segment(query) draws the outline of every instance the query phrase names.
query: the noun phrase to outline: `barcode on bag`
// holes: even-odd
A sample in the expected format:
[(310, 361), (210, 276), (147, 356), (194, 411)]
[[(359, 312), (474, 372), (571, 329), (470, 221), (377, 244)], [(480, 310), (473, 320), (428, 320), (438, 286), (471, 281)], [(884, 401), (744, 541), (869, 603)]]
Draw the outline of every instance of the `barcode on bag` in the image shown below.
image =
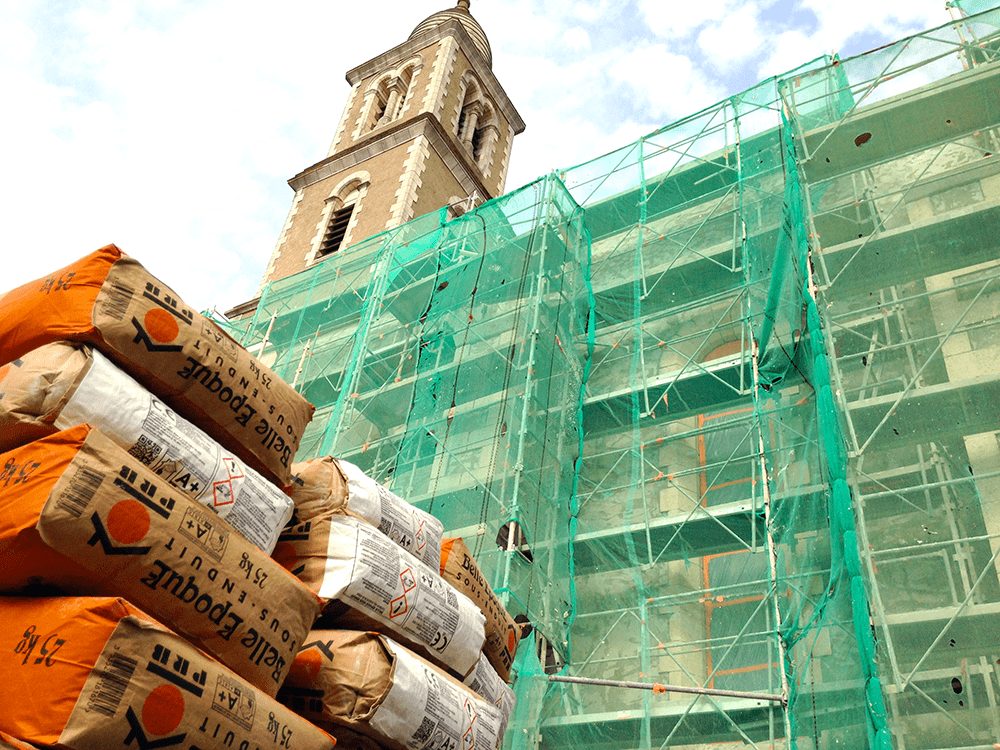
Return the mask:
[(160, 445), (151, 439), (144, 435), (140, 435), (137, 442), (129, 449), (128, 453), (136, 458), (145, 465), (151, 465), (161, 453), (162, 449)]
[(108, 656), (106, 663), (100, 674), (96, 688), (90, 696), (87, 705), (87, 709), (111, 718), (116, 714), (125, 692), (137, 666), (137, 660), (120, 654), (116, 653)]
[(428, 717), (425, 716), (417, 730), (412, 736), (413, 743), (419, 746), (424, 744), (430, 736), (435, 727), (435, 722)]
[(78, 519), (87, 508), (104, 478), (103, 474), (86, 467), (80, 467), (58, 499), (57, 507)]
[(123, 284), (118, 281), (112, 280), (110, 283), (110, 289), (103, 302), (101, 312), (117, 320), (121, 320), (125, 317), (129, 303), (130, 303), (135, 293), (134, 289)]

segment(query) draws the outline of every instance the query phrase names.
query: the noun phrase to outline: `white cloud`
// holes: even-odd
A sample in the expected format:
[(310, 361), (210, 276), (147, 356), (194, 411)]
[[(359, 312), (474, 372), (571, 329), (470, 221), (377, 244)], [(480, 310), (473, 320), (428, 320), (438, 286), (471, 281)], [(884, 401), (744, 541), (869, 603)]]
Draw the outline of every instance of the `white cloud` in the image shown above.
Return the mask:
[(739, 0), (700, 0), (696, 2), (688, 2), (657, 0), (638, 0), (638, 7), (649, 28), (655, 35), (666, 38), (686, 37), (700, 27), (710, 23), (720, 23), (737, 5)]
[(816, 28), (808, 33), (793, 29), (780, 31), (769, 39), (769, 50), (758, 70), (761, 77), (778, 74), (818, 56), (842, 51), (852, 39), (874, 37), (890, 42), (919, 31), (946, 23), (949, 18), (940, 0), (848, 0), (832, 3), (822, 0), (801, 0), (801, 9), (811, 11), (817, 19)]
[(579, 26), (568, 28), (562, 35), (562, 39), (567, 48), (574, 52), (583, 52), (591, 49), (591, 38), (587, 30)]
[(664, 122), (692, 113), (718, 100), (725, 92), (718, 84), (711, 81), (690, 57), (668, 51), (665, 45), (645, 44), (629, 51), (618, 58), (610, 68), (611, 78), (621, 87), (630, 89), (633, 97), (645, 105), (650, 116)]
[(769, 51), (758, 67), (758, 77), (762, 79), (783, 73), (823, 54), (833, 52), (833, 48), (824, 49), (818, 46), (819, 42), (812, 36), (798, 30), (791, 30), (778, 33), (770, 39)]
[(913, 32), (945, 23), (949, 19), (943, 10), (941, 0), (880, 0), (876, 3), (869, 0), (843, 0), (833, 3), (822, 0), (802, 0), (802, 6), (816, 14), (819, 22), (819, 28), (815, 35), (828, 47), (839, 49), (854, 35), (865, 32), (873, 32), (886, 35), (886, 41), (892, 40)]
[(719, 22), (704, 26), (698, 36), (697, 41), (708, 62), (716, 68), (722, 70), (727, 70), (753, 56), (760, 54), (762, 49), (761, 40), (766, 37), (762, 32), (759, 21), (760, 7), (754, 3), (746, 3), (730, 12)]
[[(0, 85), (6, 108), (0, 123), (0, 204), (5, 207), (0, 239), (5, 265), (0, 292), (48, 272), (109, 241), (118, 242), (198, 307), (228, 306), (253, 295), (293, 196), (284, 180), (324, 156), (349, 92), (343, 72), (404, 40), (419, 20), (449, 4), (451, 0), (381, 0), (361, 4), (290, 1), (280, 5), (218, 0), (148, 4), (112, 0), (54, 4), (40, 0), (0, 3)], [(765, 23), (750, 10), (771, 1), (703, 0), (697, 3), (638, 0), (637, 7), (617, 0), (475, 0), (473, 10), (491, 38), (497, 74), (529, 127), (515, 144), (508, 185), (513, 188), (549, 170), (590, 159), (737, 90), (726, 76), (755, 63), (750, 41), (757, 36), (766, 64), (787, 68), (838, 46), (860, 30), (886, 39), (946, 20), (938, 0), (827, 3), (800, 0), (820, 21), (810, 33)], [(721, 65), (716, 72), (703, 55)]]

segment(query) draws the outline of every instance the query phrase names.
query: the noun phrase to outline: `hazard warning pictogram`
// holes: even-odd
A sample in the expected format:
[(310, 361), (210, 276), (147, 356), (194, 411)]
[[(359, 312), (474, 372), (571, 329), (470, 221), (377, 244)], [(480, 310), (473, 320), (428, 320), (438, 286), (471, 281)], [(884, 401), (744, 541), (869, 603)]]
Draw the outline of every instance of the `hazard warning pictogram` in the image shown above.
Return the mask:
[(245, 475), (236, 459), (232, 457), (224, 456), (223, 460), (229, 479), (241, 479), (245, 478)]
[(406, 567), (399, 575), (404, 594), (416, 589), (416, 580), (412, 570), (410, 567)]
[(389, 611), (388, 615), (390, 619), (396, 619), (403, 616), (409, 612), (409, 603), (407, 594), (416, 589), (416, 580), (411, 567), (406, 567), (400, 572), (399, 576), (403, 591), (401, 595), (391, 600), (389, 604)]
[(405, 595), (405, 594), (391, 600), (389, 606), (389, 619), (396, 619), (405, 615), (409, 610), (408, 602)]
[(420, 519), (415, 536), (416, 546), (416, 550), (422, 553), (426, 546), (427, 541), (424, 529), (425, 522)]
[(220, 507), (234, 503), (234, 491), (231, 480), (221, 480), (213, 483), (213, 503), (214, 507)]
[(468, 718), (468, 726), (462, 737), (462, 742), (464, 750), (473, 750), (476, 746), (474, 727), (479, 717), (474, 705), (471, 700), (465, 699), (464, 704), (464, 708)]

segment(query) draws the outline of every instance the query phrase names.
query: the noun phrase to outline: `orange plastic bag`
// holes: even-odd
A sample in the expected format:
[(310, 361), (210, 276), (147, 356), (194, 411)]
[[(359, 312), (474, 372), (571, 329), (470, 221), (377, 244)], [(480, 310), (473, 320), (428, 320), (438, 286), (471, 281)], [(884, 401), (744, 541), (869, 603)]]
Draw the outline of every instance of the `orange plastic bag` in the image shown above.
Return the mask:
[(45, 344), (62, 340), (89, 342), (153, 393), (255, 469), (284, 485), (290, 478), (290, 465), (314, 408), (292, 388), (207, 319), (185, 305), (178, 295), (113, 245), (109, 245), (58, 271), (0, 296), (0, 366)]
[(100, 593), (126, 597), (269, 694), (274, 696), (319, 611), (319, 599), (304, 585), (207, 508), (181, 494), (98, 431), (83, 424), (0, 455), (0, 591), (22, 591), (44, 586), (85, 594)]
[(124, 600), (117, 598), (4, 598), (0, 630), (0, 730), (40, 745), (56, 744), (75, 750), (111, 750), (115, 748), (193, 747), (212, 748), (252, 747), (326, 750), (335, 744), (329, 735), (288, 710)]

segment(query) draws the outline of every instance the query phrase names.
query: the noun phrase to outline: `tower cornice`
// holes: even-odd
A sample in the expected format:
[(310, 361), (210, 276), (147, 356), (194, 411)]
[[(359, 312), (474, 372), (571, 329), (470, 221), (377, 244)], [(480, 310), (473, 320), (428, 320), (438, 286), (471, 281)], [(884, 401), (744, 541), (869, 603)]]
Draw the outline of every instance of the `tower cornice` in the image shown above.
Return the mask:
[(458, 21), (448, 20), (427, 30), (380, 55), (365, 62), (348, 71), (345, 79), (353, 86), (368, 77), (376, 74), (406, 59), (427, 46), (448, 36), (456, 38), (471, 64), (473, 69), (489, 96), (511, 124), (516, 135), (525, 130), (525, 123), (485, 59), (466, 30)]
[(378, 155), (423, 135), (428, 138), (431, 146), (455, 175), (468, 194), (477, 193), (482, 196), (494, 197), (484, 184), (482, 175), (453, 135), (445, 130), (436, 117), (425, 111), (405, 121), (388, 127), (369, 137), (307, 168), (288, 180), (288, 184), (297, 191), (363, 163)]

